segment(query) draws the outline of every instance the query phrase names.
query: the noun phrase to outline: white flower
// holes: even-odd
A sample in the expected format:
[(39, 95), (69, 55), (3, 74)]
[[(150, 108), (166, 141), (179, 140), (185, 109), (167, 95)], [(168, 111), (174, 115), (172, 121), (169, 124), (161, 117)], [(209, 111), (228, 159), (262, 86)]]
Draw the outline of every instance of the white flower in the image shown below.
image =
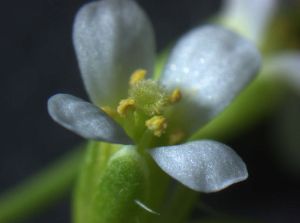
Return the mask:
[[(243, 0), (224, 0), (223, 8), (221, 9), (220, 16), (221, 23), (234, 30), (240, 33), (252, 41), (258, 46), (261, 46), (265, 40), (265, 35), (267, 29), (278, 10), (280, 10), (280, 1), (276, 0), (253, 0), (249, 1)], [(287, 82), (292, 86), (300, 93), (300, 50), (284, 50), (267, 56), (263, 64), (262, 73), (270, 76), (266, 78), (275, 78), (275, 77)]]
[[(175, 46), (158, 82), (151, 80), (151, 75), (154, 67), (155, 46), (152, 28), (148, 18), (135, 2), (130, 0), (104, 0), (90, 3), (83, 6), (76, 16), (73, 35), (75, 48), (83, 80), (87, 91), (94, 105), (73, 96), (64, 94), (55, 95), (49, 99), (48, 108), (51, 117), (57, 122), (72, 131), (88, 139), (93, 139), (122, 144), (129, 144), (133, 141), (137, 146), (132, 148), (142, 149), (146, 148), (159, 166), (171, 176), (185, 185), (195, 190), (205, 192), (214, 192), (247, 178), (248, 173), (245, 164), (237, 154), (229, 147), (221, 143), (209, 140), (202, 140), (176, 145), (170, 145), (181, 142), (223, 110), (253, 77), (260, 65), (260, 55), (253, 45), (238, 35), (219, 26), (206, 26), (192, 30), (181, 38)], [(144, 79), (145, 69), (150, 78)], [(132, 83), (128, 84), (130, 78)]]
[(228, 27), (232, 28), (237, 31), (244, 35), (251, 40), (259, 44), (264, 34), (264, 32), (271, 19), (274, 14), (278, 4), (278, 0), (253, 0), (249, 1), (241, 0), (224, 0), (224, 4), (220, 14), (222, 18), (222, 22), (224, 22)]

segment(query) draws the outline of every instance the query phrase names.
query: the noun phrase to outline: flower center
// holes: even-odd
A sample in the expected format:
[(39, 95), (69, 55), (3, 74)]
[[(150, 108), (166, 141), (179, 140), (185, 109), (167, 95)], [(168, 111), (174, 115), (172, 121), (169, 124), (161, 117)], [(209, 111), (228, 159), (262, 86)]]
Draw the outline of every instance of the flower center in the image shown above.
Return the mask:
[(135, 104), (136, 108), (141, 110), (146, 114), (151, 116), (157, 114), (161, 114), (161, 113), (163, 109), (168, 103), (168, 96), (169, 96), (164, 88), (156, 82), (152, 80), (140, 80), (140, 81), (133, 85), (129, 88), (129, 98), (132, 98), (135, 102)]
[[(103, 110), (121, 124), (129, 135), (138, 143), (142, 141), (148, 140), (155, 138), (156, 144), (175, 144), (180, 142), (185, 136), (183, 132), (177, 129), (173, 130), (169, 128), (169, 121), (167, 118), (167, 112), (171, 106), (179, 102), (182, 97), (180, 90), (176, 89), (171, 92), (169, 92), (160, 84), (154, 80), (146, 79), (146, 70), (138, 69), (130, 76), (129, 84), (128, 97), (120, 101), (118, 106), (115, 110), (109, 107), (102, 107)], [(152, 145), (148, 141), (147, 144)]]

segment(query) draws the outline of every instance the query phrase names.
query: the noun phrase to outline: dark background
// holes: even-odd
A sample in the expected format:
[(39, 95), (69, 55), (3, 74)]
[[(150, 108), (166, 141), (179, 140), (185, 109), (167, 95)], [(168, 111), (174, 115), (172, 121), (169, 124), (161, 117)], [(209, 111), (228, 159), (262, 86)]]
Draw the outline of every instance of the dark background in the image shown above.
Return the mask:
[[(79, 0), (29, 0), (25, 1), (18, 0), (14, 1), (3, 1), (0, 10), (0, 24), (1, 30), (0, 41), (1, 77), (0, 88), (0, 131), (1, 135), (0, 148), (0, 193), (17, 184), (70, 150), (83, 140), (54, 123), (47, 114), (46, 105), (47, 99), (52, 95), (59, 92), (66, 92), (80, 97), (87, 98), (81, 80), (71, 41), (72, 23), (75, 14), (79, 7), (87, 1)], [(283, 169), (273, 152), (274, 146), (270, 141), (274, 117), (269, 117), (255, 127), (226, 143), (234, 147), (247, 163), (250, 174), (249, 180), (218, 193), (201, 197), (208, 206), (223, 213), (260, 219), (270, 222), (300, 222), (300, 189), (299, 175), (291, 174)], [(158, 49), (161, 49), (180, 35), (194, 26), (202, 23), (210, 16), (220, 8), (221, 1), (213, 0), (188, 0), (184, 1), (160, 0), (138, 0), (151, 19), (156, 33)], [(27, 221), (32, 223), (69, 222), (69, 198), (67, 195), (59, 204), (39, 215)], [(200, 210), (195, 210), (195, 215), (210, 215)]]

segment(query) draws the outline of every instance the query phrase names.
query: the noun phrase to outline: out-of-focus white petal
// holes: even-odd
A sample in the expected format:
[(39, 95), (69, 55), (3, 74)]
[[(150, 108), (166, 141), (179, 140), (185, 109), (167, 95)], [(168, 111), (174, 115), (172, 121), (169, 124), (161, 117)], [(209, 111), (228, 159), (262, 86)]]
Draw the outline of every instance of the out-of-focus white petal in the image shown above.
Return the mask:
[(262, 38), (265, 29), (277, 8), (278, 0), (225, 0), (224, 3), (223, 9), (221, 13), (221, 18), (223, 23), (224, 23), (229, 27), (245, 35), (250, 39), (255, 42), (259, 44)]
[(263, 69), (263, 73), (270, 76), (270, 78), (274, 78), (275, 77), (279, 78), (293, 86), (300, 94), (300, 51), (287, 51), (278, 54), (266, 59)]
[(176, 120), (181, 120), (183, 125), (188, 125), (187, 131), (194, 131), (224, 109), (231, 101), (254, 77), (260, 65), (260, 56), (255, 46), (240, 36), (226, 29), (216, 26), (205, 26), (193, 30), (181, 38), (173, 50), (165, 69), (161, 77), (161, 82), (169, 89), (179, 88), (182, 92), (183, 96), (182, 100), (178, 103), (176, 113)]
[(134, 1), (128, 0), (103, 0), (90, 3), (83, 6), (77, 14), (74, 25), (73, 39), (78, 60), (85, 86), (90, 97), (94, 104), (101, 105), (116, 105), (120, 99), (126, 97), (127, 93), (129, 77), (134, 70), (141, 68), (146, 69), (151, 75), (153, 67), (155, 49), (154, 36), (151, 25), (147, 17), (142, 10)]
[(242, 160), (232, 149), (225, 145), (214, 141), (203, 140), (201, 141), (196, 141), (180, 145), (165, 147), (159, 147), (150, 151), (150, 153), (158, 165), (168, 174), (183, 184), (192, 189), (197, 191), (209, 193), (210, 192), (215, 192), (223, 189), (234, 183), (235, 183), (245, 180), (248, 176), (246, 165)]
[(121, 144), (132, 144), (132, 142), (121, 127), (104, 112), (97, 107), (79, 98), (66, 94), (57, 94), (48, 99), (48, 111), (52, 119), (64, 127), (85, 138), (114, 143)]

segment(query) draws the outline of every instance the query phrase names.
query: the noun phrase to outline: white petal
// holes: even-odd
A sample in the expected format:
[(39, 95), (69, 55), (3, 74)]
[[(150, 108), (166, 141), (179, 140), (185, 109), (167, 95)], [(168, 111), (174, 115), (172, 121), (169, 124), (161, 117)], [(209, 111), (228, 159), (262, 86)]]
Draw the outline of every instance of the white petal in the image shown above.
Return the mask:
[(263, 37), (264, 32), (271, 19), (277, 8), (278, 0), (225, 0), (224, 5), (222, 12), (222, 16), (223, 22), (231, 28), (244, 34), (253, 41), (259, 44)]
[(148, 70), (150, 75), (152, 73), (154, 57), (155, 46), (152, 27), (147, 17), (135, 2), (130, 0), (104, 0), (97, 1), (84, 5), (77, 14), (74, 25), (73, 39), (78, 60), (85, 86), (92, 101), (98, 105), (116, 105), (119, 100), (127, 96), (127, 92), (129, 77), (134, 70), (141, 68)]
[(85, 138), (115, 143), (120, 144), (132, 144), (131, 140), (128, 137), (122, 128), (114, 121), (104, 112), (97, 107), (81, 99), (67, 94), (58, 94), (51, 97), (48, 101), (48, 111), (53, 120), (68, 129)]
[(150, 153), (158, 165), (168, 174), (183, 184), (192, 189), (197, 191), (209, 193), (210, 192), (215, 192), (223, 189), (234, 183), (236, 183), (244, 180), (249, 176), (245, 164), (242, 160), (232, 149), (225, 145), (214, 141), (203, 140), (201, 141), (196, 141), (180, 145), (165, 147), (159, 147), (150, 151)]
[(300, 51), (291, 51), (289, 52), (284, 52), (273, 56), (269, 58), (265, 61), (263, 69), (263, 73), (269, 75), (271, 79), (272, 78), (276, 77), (282, 79), (282, 80), (287, 82), (293, 86), (299, 93), (300, 91)]
[(178, 104), (178, 108), (176, 112), (176, 119), (182, 120), (182, 123), (187, 123), (189, 131), (193, 131), (216, 115), (226, 107), (231, 101), (254, 77), (260, 65), (260, 56), (255, 46), (240, 36), (226, 29), (216, 26), (207, 26), (195, 29), (180, 39), (172, 52), (160, 81), (169, 89), (179, 88), (183, 94), (183, 100)]

